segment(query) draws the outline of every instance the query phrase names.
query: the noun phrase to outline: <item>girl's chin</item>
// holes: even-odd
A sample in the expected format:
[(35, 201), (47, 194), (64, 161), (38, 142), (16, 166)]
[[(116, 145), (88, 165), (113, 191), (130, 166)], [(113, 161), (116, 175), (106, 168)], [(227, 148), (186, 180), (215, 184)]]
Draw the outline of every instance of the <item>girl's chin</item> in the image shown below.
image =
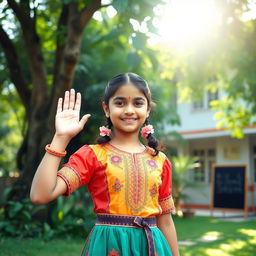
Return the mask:
[(136, 126), (136, 128), (134, 127), (126, 127), (122, 129), (118, 129), (117, 128), (118, 132), (123, 133), (129, 135), (134, 134), (134, 133), (138, 134), (139, 130)]

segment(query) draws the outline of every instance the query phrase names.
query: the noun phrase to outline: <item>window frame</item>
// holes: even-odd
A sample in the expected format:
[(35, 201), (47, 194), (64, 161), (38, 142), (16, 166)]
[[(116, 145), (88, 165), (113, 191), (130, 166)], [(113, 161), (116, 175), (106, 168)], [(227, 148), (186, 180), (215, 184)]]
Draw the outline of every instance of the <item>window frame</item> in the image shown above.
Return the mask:
[[(203, 184), (211, 184), (211, 171), (212, 165), (216, 163), (216, 148), (208, 147), (204, 147), (200, 148), (194, 148), (191, 155), (195, 157), (198, 157), (198, 161), (203, 163), (203, 179), (196, 179), (195, 173), (197, 172), (200, 172), (200, 170), (198, 171), (198, 168), (200, 167), (196, 167), (191, 170), (193, 182)], [(195, 151), (201, 152), (201, 154), (194, 154)], [(211, 156), (209, 153), (210, 150), (214, 152), (213, 153)]]
[(217, 88), (216, 92), (213, 93), (210, 91), (209, 90), (204, 93), (201, 99), (196, 101), (192, 99), (191, 104), (191, 110), (192, 112), (203, 111), (209, 110), (211, 109), (210, 102), (214, 100), (218, 100), (219, 98), (219, 91)]

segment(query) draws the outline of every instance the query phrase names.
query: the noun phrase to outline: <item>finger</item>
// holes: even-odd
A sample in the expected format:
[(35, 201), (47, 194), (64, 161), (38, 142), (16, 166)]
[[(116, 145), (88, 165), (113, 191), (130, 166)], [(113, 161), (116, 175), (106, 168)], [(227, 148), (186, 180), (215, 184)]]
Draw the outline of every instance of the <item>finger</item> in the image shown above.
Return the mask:
[(74, 110), (79, 111), (80, 111), (81, 105), (81, 94), (79, 93), (77, 93), (76, 98), (75, 107), (74, 105)]
[(74, 109), (75, 101), (75, 91), (76, 90), (72, 89), (70, 91), (70, 98), (69, 105), (69, 109), (73, 109), (72, 110)]
[(88, 120), (91, 115), (90, 114), (86, 114), (86, 116), (85, 114), (79, 122), (80, 129), (82, 130), (84, 126)]
[(69, 106), (69, 91), (66, 91), (65, 94), (64, 99), (63, 110), (67, 110)]
[(63, 99), (61, 98), (58, 99), (57, 108), (57, 113), (63, 112), (62, 111), (62, 103)]

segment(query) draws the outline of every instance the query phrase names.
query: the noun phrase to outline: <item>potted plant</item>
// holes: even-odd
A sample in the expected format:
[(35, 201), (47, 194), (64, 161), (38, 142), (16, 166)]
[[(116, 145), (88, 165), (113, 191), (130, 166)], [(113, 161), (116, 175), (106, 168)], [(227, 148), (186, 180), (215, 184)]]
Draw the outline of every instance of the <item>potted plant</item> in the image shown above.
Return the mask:
[[(188, 171), (194, 168), (198, 165), (197, 160), (197, 158), (186, 155), (182, 155), (184, 156), (172, 157), (173, 171), (172, 181), (173, 187), (173, 197), (176, 209), (176, 212), (178, 216), (190, 217), (194, 216), (195, 211), (189, 207), (186, 203), (186, 202), (189, 197), (189, 196), (185, 191), (185, 189), (190, 188), (195, 188), (199, 186), (197, 185), (191, 181), (191, 177), (188, 175)], [(181, 206), (181, 203), (183, 202), (185, 207), (182, 210)]]

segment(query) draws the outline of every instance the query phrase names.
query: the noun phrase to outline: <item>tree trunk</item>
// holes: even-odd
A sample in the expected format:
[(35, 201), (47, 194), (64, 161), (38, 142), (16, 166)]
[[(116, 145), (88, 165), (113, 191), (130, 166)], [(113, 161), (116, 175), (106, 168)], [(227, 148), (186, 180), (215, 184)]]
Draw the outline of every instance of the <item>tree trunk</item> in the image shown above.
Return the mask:
[[(24, 138), (20, 154), (21, 161), (20, 159), (22, 169), (20, 177), (14, 185), (13, 190), (9, 197), (10, 200), (18, 201), (28, 196), (30, 191), (32, 180), (36, 170), (43, 156), (44, 152), (44, 148), (46, 141), (50, 142), (50, 137), (53, 133), (53, 129), (49, 132), (47, 122), (48, 111), (44, 108), (35, 108), (35, 111), (32, 110), (32, 117), (29, 122), (27, 134)], [(41, 113), (33, 113), (36, 111)]]
[[(26, 15), (20, 5), (13, 0), (8, 0), (9, 4), (20, 21), (23, 32), (25, 44), (28, 56), (33, 86), (29, 104), (29, 111), (27, 111), (28, 125), (28, 130), (18, 154), (18, 166), (21, 167), (21, 174), (17, 182), (14, 184), (13, 189), (9, 196), (8, 200), (12, 200), (19, 201), (29, 196), (30, 189), (33, 177), (38, 166), (44, 154), (44, 148), (46, 144), (50, 143), (54, 132), (54, 122), (56, 110), (57, 99), (63, 96), (64, 91), (70, 89), (72, 84), (76, 65), (80, 54), (80, 48), (82, 33), (84, 28), (88, 23), (94, 12), (100, 8), (100, 0), (95, 0), (91, 6), (79, 11), (78, 3), (72, 3), (63, 6), (63, 10), (60, 19), (60, 23), (66, 24), (65, 18), (68, 17), (67, 32), (67, 40), (65, 45), (57, 44), (54, 74), (54, 82), (51, 93), (49, 93), (47, 82), (47, 76), (40, 41), (35, 28), (36, 21)], [(53, 204), (49, 204), (46, 219), (50, 222)], [(13, 81), (16, 87), (18, 82)], [(28, 9), (30, 6), (24, 6)]]

